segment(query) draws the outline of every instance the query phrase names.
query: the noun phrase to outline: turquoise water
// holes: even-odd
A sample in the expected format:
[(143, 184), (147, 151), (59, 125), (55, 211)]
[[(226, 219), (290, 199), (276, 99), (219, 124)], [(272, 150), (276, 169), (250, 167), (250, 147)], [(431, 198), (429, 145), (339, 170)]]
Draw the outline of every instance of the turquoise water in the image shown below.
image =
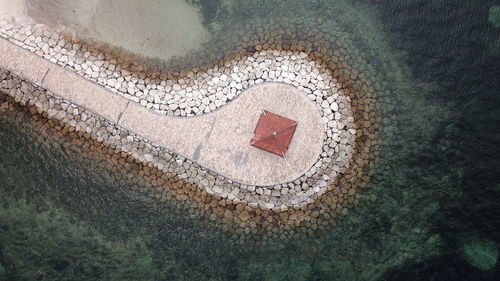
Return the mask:
[[(499, 41), (498, 15), (493, 1), (387, 1), (377, 4), (367, 1), (273, 1), (242, 1), (191, 1), (200, 9), (205, 27), (212, 35), (205, 49), (231, 52), (227, 42), (241, 29), (250, 30), (253, 24), (290, 26), (293, 30), (315, 27), (332, 37), (331, 47), (349, 47), (352, 64), (367, 70), (384, 89), (383, 117), (383, 148), (381, 152), (381, 165), (364, 200), (334, 227), (316, 237), (290, 241), (276, 241), (262, 246), (249, 242), (240, 242), (202, 222), (192, 221), (170, 204), (154, 207), (148, 195), (133, 191), (135, 183), (97, 166), (85, 165), (73, 151), (29, 136), (41, 134), (27, 122), (6, 113), (0, 113), (0, 275), (4, 280), (497, 280), (500, 272), (497, 260), (500, 243), (500, 154)], [(170, 67), (200, 63), (206, 59), (201, 51), (166, 63)]]

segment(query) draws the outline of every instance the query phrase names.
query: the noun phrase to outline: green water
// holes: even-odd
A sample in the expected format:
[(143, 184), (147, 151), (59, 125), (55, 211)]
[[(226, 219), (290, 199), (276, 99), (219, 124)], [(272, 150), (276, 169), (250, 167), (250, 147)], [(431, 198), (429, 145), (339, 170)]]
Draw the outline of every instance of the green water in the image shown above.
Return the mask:
[(37, 130), (7, 113), (0, 114), (0, 231), (0, 279), (11, 280), (496, 280), (500, 272), (497, 261), (500, 238), (500, 178), (500, 137), (499, 58), (498, 45), (500, 35), (493, 1), (393, 1), (377, 4), (366, 1), (200, 1), (190, 1), (203, 17), (202, 22), (209, 35), (203, 50), (167, 61), (166, 66), (177, 67), (201, 63), (213, 56), (231, 52), (230, 40), (239, 32), (256, 26), (277, 25), (287, 26), (302, 36), (301, 30), (315, 28), (329, 37), (332, 48), (346, 48), (350, 56), (349, 63), (369, 73), (382, 89), (382, 140), (381, 163), (365, 199), (334, 227), (317, 237), (290, 241), (277, 241), (261, 246), (251, 243), (241, 243), (201, 222), (189, 220), (173, 206), (152, 207), (148, 195), (135, 192), (131, 182), (107, 171), (80, 162), (77, 153), (29, 136)]

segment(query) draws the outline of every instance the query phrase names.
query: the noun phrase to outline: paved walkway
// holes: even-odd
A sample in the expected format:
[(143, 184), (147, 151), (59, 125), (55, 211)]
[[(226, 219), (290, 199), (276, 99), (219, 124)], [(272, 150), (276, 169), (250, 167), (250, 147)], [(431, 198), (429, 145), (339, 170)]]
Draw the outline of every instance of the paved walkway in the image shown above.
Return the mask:
[[(108, 90), (74, 73), (48, 61), (3, 39), (0, 39), (0, 67), (36, 84), (61, 97), (101, 116), (176, 153), (192, 160), (209, 169), (238, 182), (255, 185), (271, 185), (291, 181), (303, 175), (317, 160), (321, 152), (325, 135), (320, 112), (315, 104), (296, 88), (286, 84), (273, 82), (258, 84), (247, 89), (236, 99), (227, 105), (213, 112), (199, 116), (182, 118), (162, 116)], [(298, 122), (298, 126), (285, 159), (248, 145), (258, 119), (263, 109), (273, 112)]]

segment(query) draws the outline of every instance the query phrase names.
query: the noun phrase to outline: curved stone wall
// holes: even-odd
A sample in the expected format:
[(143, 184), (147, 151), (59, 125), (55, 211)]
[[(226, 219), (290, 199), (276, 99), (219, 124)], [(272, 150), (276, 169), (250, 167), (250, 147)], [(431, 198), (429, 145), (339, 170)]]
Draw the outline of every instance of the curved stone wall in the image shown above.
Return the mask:
[[(168, 96), (168, 88), (180, 97), (196, 87), (185, 82), (199, 81), (193, 77), (203, 77), (202, 81), (214, 88), (224, 77), (231, 78), (231, 82), (221, 84), (234, 99), (239, 91), (251, 85), (243, 83), (245, 76), (232, 75), (235, 69), (240, 70), (239, 63), (251, 65), (250, 69), (256, 73), (247, 80), (257, 84), (273, 77), (270, 71), (274, 71), (274, 81), (287, 82), (297, 87), (321, 108), (327, 136), (320, 159), (308, 172), (295, 181), (269, 187), (244, 185), (233, 182), (200, 167), (188, 160), (169, 153), (152, 143), (143, 148), (150, 142), (75, 106), (51, 96), (46, 97), (43, 89), (32, 90), (30, 85), (19, 81), (2, 84), (2, 88), (19, 102), (35, 106), (36, 110), (69, 125), (76, 132), (87, 134), (97, 142), (126, 153), (125, 160), (116, 162), (117, 167), (130, 161), (144, 163), (149, 171), (140, 175), (150, 179), (152, 184), (165, 192), (160, 197), (166, 199), (175, 198), (188, 208), (195, 209), (198, 214), (223, 223), (224, 227), (240, 234), (249, 233), (272, 236), (279, 235), (292, 236), (315, 231), (336, 222), (334, 218), (347, 213), (347, 208), (358, 204), (361, 190), (366, 187), (375, 166), (377, 146), (377, 117), (375, 112), (376, 100), (374, 85), (365, 74), (351, 69), (343, 59), (343, 52), (324, 48), (321, 40), (299, 41), (284, 48), (281, 42), (269, 43), (264, 40), (242, 41), (244, 45), (253, 46), (254, 50), (265, 49), (249, 55), (232, 55), (220, 61), (217, 68), (210, 64), (199, 71), (163, 75), (154, 73), (148, 74), (134, 66), (125, 71), (116, 57), (112, 58), (79, 43), (68, 41), (52, 31), (51, 38), (44, 37), (45, 26), (26, 26), (17, 28), (4, 22), (0, 31), (4, 37), (56, 63), (80, 73), (77, 53), (82, 52), (84, 58), (98, 58), (97, 63), (87, 67), (93, 70), (85, 76), (121, 93), (126, 97), (146, 107), (158, 109), (161, 113), (182, 115), (181, 109), (182, 99)], [(208, 109), (223, 105), (224, 96), (217, 100), (217, 90), (204, 98), (209, 98)], [(144, 95), (145, 90), (154, 94), (138, 100), (134, 86)], [(307, 61), (296, 71), (287, 71), (294, 68), (297, 60)], [(220, 75), (209, 76), (209, 68), (222, 70)], [(108, 84), (107, 73), (116, 77), (116, 84)], [(206, 111), (207, 106), (202, 110), (183, 111), (193, 115)], [(17, 81), (14, 77), (4, 75), (2, 80)], [(271, 66), (274, 62), (276, 70), (258, 71)], [(130, 93), (123, 87), (125, 80), (131, 87)], [(104, 75), (99, 72), (101, 66), (105, 66)], [(156, 104), (155, 95), (163, 97)], [(296, 74), (309, 75), (309, 80)], [(162, 112), (162, 104), (169, 107)]]

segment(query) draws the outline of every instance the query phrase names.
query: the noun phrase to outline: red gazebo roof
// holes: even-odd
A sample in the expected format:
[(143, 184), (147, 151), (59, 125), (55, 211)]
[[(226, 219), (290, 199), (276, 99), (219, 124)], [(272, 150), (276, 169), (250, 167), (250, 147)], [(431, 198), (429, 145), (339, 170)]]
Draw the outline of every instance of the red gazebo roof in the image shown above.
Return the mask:
[(254, 136), (249, 144), (251, 145), (284, 158), (297, 126), (297, 122), (265, 110), (263, 112), (260, 116), (254, 132)]

